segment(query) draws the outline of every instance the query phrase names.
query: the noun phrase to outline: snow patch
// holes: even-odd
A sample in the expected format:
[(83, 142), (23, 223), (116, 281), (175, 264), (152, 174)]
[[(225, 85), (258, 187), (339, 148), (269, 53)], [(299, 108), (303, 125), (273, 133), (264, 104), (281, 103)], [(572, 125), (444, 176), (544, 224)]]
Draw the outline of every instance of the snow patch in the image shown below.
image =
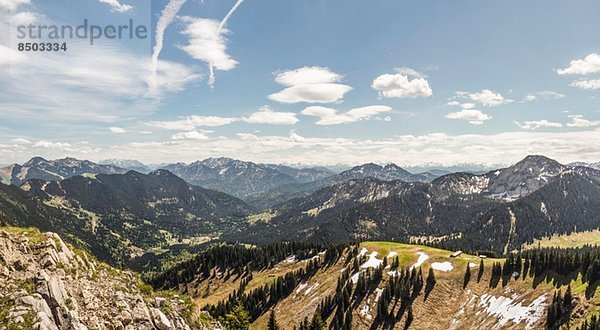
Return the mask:
[(298, 293), (307, 287), (308, 284), (306, 283), (301, 283), (298, 287), (295, 292)]
[(316, 283), (314, 284), (310, 287), (305, 290), (304, 295), (307, 295), (319, 285), (319, 283)]
[(469, 267), (472, 268), (477, 267), (480, 265), (476, 263), (469, 263)]
[(398, 254), (398, 253), (394, 251), (392, 251), (388, 254), (387, 258), (393, 258), (399, 255)]
[(510, 321), (518, 324), (524, 321), (526, 322), (526, 329), (533, 329), (535, 323), (541, 319), (547, 306), (545, 293), (540, 296), (527, 306), (523, 306), (522, 303), (516, 303), (514, 299), (502, 296), (498, 297), (495, 297), (488, 294), (483, 294), (478, 305), (480, 307), (484, 307), (487, 313), (498, 318), (498, 323), (499, 327), (503, 327)]
[(433, 262), (431, 265), (431, 267), (435, 270), (447, 272), (452, 270), (454, 268), (450, 262), (446, 261), (447, 262)]
[(370, 320), (372, 319), (372, 315), (370, 313), (370, 308), (368, 304), (365, 304), (361, 309), (359, 313), (361, 317), (366, 317), (366, 319)]
[(360, 252), (359, 251), (358, 257), (362, 257), (365, 256), (368, 251), (367, 249), (363, 247)]
[(383, 292), (383, 289), (381, 288), (376, 288), (375, 291), (376, 293), (375, 302), (379, 302), (378, 301), (380, 298)]
[(378, 254), (379, 253), (375, 251), (371, 253), (369, 257), (369, 260), (359, 267), (364, 268), (376, 268), (383, 264), (383, 260), (377, 259), (376, 257)]
[(421, 266), (429, 257), (426, 253), (420, 251), (416, 253), (419, 255), (417, 262), (410, 267), (410, 270)]

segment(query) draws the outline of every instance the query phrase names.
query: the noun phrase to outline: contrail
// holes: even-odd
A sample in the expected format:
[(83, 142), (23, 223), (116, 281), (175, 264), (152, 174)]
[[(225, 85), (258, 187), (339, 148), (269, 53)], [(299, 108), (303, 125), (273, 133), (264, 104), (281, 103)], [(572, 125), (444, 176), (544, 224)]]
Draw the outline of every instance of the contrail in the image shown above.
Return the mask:
[[(219, 30), (223, 29), (227, 22), (240, 5), (242, 4), (244, 0), (237, 0), (233, 7), (232, 7), (226, 15), (221, 21), (219, 26)], [(208, 86), (213, 87), (215, 79), (215, 75), (214, 68), (212, 64), (209, 64), (209, 71)]]
[(237, 1), (227, 14), (223, 19), (219, 27), (221, 29), (224, 27), (229, 19), (237, 9), (242, 3), (245, 0), (237, 0)]
[(157, 23), (156, 32), (156, 43), (152, 53), (151, 64), (152, 76), (151, 87), (154, 91), (157, 87), (157, 80), (158, 58), (161, 51), (163, 47), (164, 39), (164, 34), (166, 29), (171, 23), (181, 8), (186, 2), (188, 0), (171, 0), (162, 11), (161, 15)]

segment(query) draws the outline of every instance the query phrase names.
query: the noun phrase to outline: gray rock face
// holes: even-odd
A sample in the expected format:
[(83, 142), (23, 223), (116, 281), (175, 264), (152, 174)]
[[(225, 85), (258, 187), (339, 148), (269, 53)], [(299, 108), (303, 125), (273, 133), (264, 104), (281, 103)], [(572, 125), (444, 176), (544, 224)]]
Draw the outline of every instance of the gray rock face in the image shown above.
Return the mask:
[(541, 156), (529, 156), (518, 163), (511, 167), (488, 174), (489, 178), (488, 193), (495, 196), (503, 196), (509, 198), (518, 198), (529, 194), (543, 187), (567, 168), (554, 160)]
[(179, 300), (160, 297), (153, 297), (142, 294), (138, 286), (140, 280), (134, 274), (114, 269), (98, 264), (84, 253), (76, 253), (67, 246), (58, 235), (51, 233), (42, 234), (25, 230), (15, 230), (16, 234), (12, 232), (0, 231), (0, 296), (10, 298), (11, 307), (7, 319), (0, 319), (0, 330), (9, 325), (26, 329), (51, 330), (123, 329), (136, 330), (142, 329), (179, 330), (188, 330), (192, 329), (180, 314), (185, 307)]

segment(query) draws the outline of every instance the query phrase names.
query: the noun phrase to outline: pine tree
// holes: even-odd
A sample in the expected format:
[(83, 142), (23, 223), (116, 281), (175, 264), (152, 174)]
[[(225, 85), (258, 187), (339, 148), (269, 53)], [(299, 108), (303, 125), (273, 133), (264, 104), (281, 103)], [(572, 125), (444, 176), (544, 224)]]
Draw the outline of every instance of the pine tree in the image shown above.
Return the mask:
[(248, 313), (244, 308), (240, 302), (233, 309), (233, 310), (225, 316), (225, 320), (226, 328), (232, 330), (245, 330), (249, 329), (250, 323), (250, 317)]
[(271, 310), (269, 318), (267, 328), (268, 326), (268, 330), (278, 330), (280, 329), (276, 319), (275, 312), (274, 308)]
[(564, 301), (564, 305), (566, 308), (570, 308), (572, 304), (572, 297), (571, 288), (569, 284), (565, 293), (563, 300)]
[(324, 330), (326, 326), (326, 325), (319, 314), (317, 313), (315, 313), (312, 319), (309, 329), (312, 330)]

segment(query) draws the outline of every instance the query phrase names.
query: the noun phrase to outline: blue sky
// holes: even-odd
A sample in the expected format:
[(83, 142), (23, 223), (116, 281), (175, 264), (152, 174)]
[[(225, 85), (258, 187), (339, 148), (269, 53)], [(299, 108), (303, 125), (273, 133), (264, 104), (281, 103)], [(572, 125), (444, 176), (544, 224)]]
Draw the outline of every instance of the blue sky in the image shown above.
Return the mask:
[[(467, 1), (261, 0), (176, 0), (166, 1), (96, 0), (69, 1), (0, 0), (3, 33), (0, 38), (0, 163), (23, 162), (35, 154), (50, 158), (72, 156), (94, 160), (109, 158), (133, 158), (152, 163), (195, 160), (213, 156), (225, 156), (260, 162), (319, 164), (397, 163), (401, 165), (508, 164), (530, 154), (543, 154), (563, 161), (600, 161), (600, 36), (600, 4), (596, 1)], [(61, 53), (23, 53), (16, 50), (15, 27), (20, 24), (81, 24), (84, 18), (101, 25), (116, 24), (132, 19), (154, 32), (145, 40), (100, 40), (92, 46), (82, 40), (68, 40), (69, 51)], [(155, 46), (162, 36), (163, 47)]]

